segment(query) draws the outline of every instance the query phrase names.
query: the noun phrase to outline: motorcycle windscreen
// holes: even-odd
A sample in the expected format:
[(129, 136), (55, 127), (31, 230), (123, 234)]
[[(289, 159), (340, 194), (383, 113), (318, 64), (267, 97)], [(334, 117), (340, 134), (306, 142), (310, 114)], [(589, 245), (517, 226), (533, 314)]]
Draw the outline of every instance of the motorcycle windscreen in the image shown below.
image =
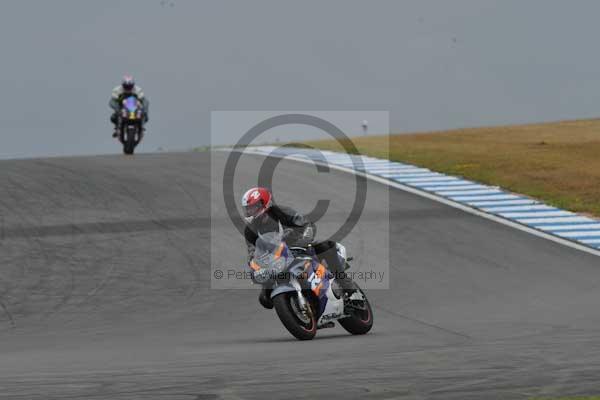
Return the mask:
[(278, 270), (281, 270), (291, 262), (288, 256), (287, 246), (279, 238), (277, 234), (273, 233), (267, 233), (262, 235), (256, 240), (254, 256), (254, 261), (262, 268), (266, 268)]
[(129, 96), (125, 101), (125, 107), (128, 112), (136, 112), (138, 107), (138, 101), (136, 97), (132, 96)]

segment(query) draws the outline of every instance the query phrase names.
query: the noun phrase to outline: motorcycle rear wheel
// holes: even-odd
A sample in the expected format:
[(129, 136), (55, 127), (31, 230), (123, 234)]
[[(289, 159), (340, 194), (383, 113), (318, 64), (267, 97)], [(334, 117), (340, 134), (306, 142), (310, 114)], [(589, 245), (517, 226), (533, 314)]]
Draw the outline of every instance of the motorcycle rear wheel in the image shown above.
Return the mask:
[(369, 302), (365, 294), (355, 282), (354, 284), (355, 288), (361, 293), (364, 298), (364, 302), (360, 305), (361, 309), (357, 308), (352, 310), (349, 317), (338, 320), (341, 326), (348, 332), (354, 335), (362, 335), (368, 333), (371, 329), (373, 325), (373, 313)]

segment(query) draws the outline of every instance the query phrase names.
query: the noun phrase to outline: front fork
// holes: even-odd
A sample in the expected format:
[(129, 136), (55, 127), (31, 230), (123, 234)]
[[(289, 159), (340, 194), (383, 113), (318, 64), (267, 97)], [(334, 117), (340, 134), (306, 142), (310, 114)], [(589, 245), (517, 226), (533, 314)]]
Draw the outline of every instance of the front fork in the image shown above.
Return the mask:
[[(124, 121), (120, 118), (118, 121), (117, 126), (118, 137), (121, 143), (125, 142), (124, 141), (124, 133), (123, 129), (127, 126), (122, 122)], [(137, 135), (138, 137), (136, 141), (135, 140), (136, 144), (140, 142), (142, 139), (144, 135), (144, 126), (143, 122), (139, 122), (137, 125)]]
[(290, 284), (293, 286), (297, 293), (298, 302), (300, 306), (305, 311), (308, 307), (308, 303), (305, 298), (302, 292), (302, 288), (300, 284), (297, 280), (296, 278), (292, 277), (290, 280)]

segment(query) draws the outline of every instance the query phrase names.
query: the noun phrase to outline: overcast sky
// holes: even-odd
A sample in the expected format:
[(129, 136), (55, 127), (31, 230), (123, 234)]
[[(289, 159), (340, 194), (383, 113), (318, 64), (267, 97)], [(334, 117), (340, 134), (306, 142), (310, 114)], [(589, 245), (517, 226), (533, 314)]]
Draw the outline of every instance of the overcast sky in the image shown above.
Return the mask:
[(151, 120), (140, 150), (183, 149), (206, 144), (210, 139), (210, 110), (389, 110), (392, 131), (399, 132), (483, 125), (594, 117), (600, 114), (600, 54), (598, 50), (600, 2), (592, 0), (502, 0), (288, 1), (100, 0), (3, 0), (0, 4), (0, 157), (25, 157), (49, 155), (111, 153), (121, 151), (110, 135), (108, 97), (124, 72), (133, 73), (151, 100)]

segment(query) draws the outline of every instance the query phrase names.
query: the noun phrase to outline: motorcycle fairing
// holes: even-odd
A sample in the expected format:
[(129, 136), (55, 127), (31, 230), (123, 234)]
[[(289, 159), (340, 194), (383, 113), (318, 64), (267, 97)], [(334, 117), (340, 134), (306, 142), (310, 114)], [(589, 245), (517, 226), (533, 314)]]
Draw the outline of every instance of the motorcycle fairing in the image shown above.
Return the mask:
[(325, 310), (328, 300), (328, 290), (330, 287), (330, 281), (333, 276), (329, 270), (321, 263), (320, 263), (316, 257), (313, 257), (312, 261), (305, 264), (305, 269), (307, 280), (310, 284), (311, 289), (316, 297), (319, 299), (319, 309), (317, 313), (317, 319), (321, 316)]
[(138, 101), (136, 97), (134, 96), (129, 96), (131, 97), (126, 98), (124, 102), (125, 107), (129, 113), (134, 113), (137, 111), (138, 105)]
[(340, 298), (338, 299), (333, 292), (331, 284), (328, 288), (327, 290), (325, 302), (321, 302), (325, 304), (325, 305), (321, 313), (317, 317), (318, 321), (317, 325), (319, 326), (331, 321), (342, 318), (346, 316), (344, 310), (344, 300)]

